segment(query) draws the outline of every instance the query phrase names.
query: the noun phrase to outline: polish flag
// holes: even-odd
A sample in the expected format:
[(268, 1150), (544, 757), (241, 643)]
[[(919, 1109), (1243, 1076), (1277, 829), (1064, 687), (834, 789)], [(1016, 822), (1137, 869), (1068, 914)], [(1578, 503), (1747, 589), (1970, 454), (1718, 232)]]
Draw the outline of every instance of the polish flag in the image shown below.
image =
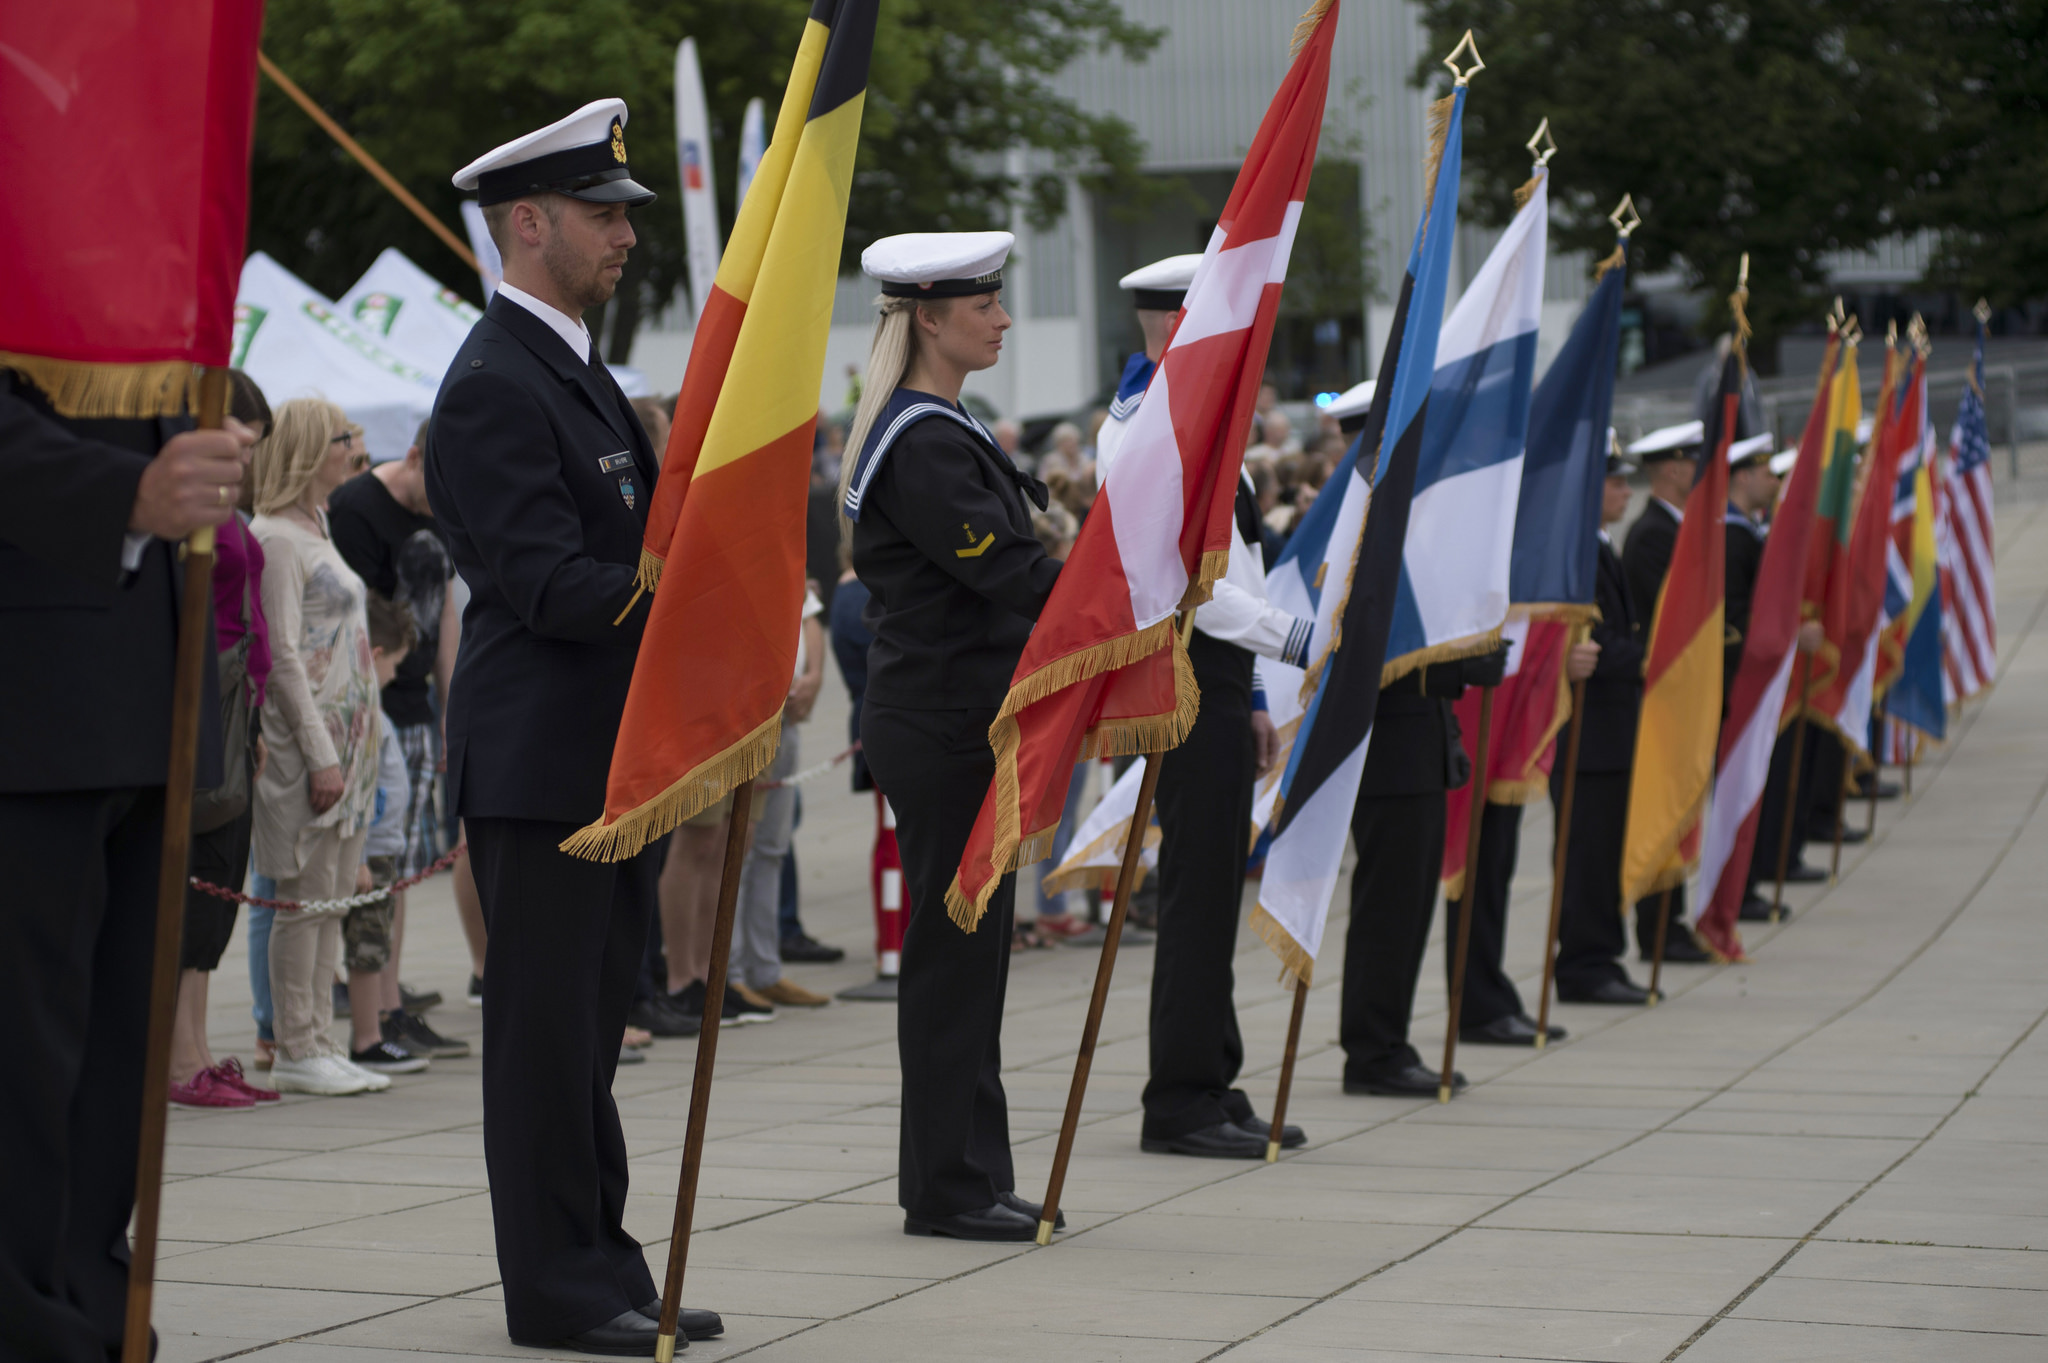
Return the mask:
[(1324, 115), (1338, 5), (1327, 0), (1297, 27), (1294, 58), (1263, 120), (1189, 289), (1176, 327), (1109, 473), (1028, 643), (990, 735), (998, 766), (947, 899), (948, 913), (963, 930), (974, 931), (1003, 874), (1049, 854), (1074, 764), (1083, 757), (1166, 750), (1184, 738), (1198, 713), (1199, 697), (1175, 615), (1201, 604), (1226, 568), (1242, 457)]

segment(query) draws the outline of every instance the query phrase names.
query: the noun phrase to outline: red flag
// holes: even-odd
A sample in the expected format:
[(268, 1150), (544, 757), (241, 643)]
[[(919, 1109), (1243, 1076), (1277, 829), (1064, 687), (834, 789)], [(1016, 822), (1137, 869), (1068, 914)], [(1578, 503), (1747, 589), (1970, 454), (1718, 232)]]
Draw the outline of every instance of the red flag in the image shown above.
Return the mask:
[[(261, 0), (155, 0), (148, 4), (78, 7), (31, 1), (0, 6), (0, 165), (6, 165), (15, 207), (0, 216), (0, 253), (9, 281), (0, 314), (0, 365), (25, 373), (66, 416), (141, 417), (184, 412), (194, 364), (225, 365), (229, 357), (234, 298), (244, 250)], [(25, 197), (55, 186), (73, 211), (29, 212)]]
[(1324, 114), (1337, 5), (1332, 1), (1312, 9), (1295, 56), (1245, 158), (1147, 394), (1027, 644), (990, 736), (998, 767), (946, 901), (959, 926), (972, 931), (1004, 873), (1048, 854), (1077, 756), (1162, 750), (1179, 742), (1194, 721), (1199, 700), (1183, 644), (1173, 635), (1174, 613), (1200, 604), (1226, 565), (1242, 455)]
[[(1551, 617), (1510, 621), (1502, 636), (1512, 641), (1507, 674), (1495, 692), (1487, 771), (1461, 788), (1447, 792), (1447, 819), (1441, 875), (1447, 899), (1462, 898), (1464, 866), (1472, 793), (1483, 786), (1488, 804), (1522, 805), (1545, 796), (1555, 756), (1555, 737), (1571, 717), (1571, 687), (1564, 675), (1564, 662), (1575, 624), (1570, 619)], [(1480, 688), (1469, 688), (1454, 706), (1468, 763), (1473, 760), (1481, 695)]]

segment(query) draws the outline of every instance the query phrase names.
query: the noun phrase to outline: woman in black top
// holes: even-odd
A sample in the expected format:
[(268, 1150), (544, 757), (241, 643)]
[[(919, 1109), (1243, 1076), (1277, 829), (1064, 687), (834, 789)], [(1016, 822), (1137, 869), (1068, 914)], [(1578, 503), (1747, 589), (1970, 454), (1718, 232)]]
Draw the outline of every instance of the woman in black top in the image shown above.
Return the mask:
[(976, 932), (963, 932), (947, 915), (945, 897), (996, 769), (988, 734), (1026, 641), (1061, 569), (1033, 535), (1029, 510), (1046, 505), (1045, 487), (1017, 469), (957, 399), (966, 374), (993, 366), (1010, 320), (999, 302), (1000, 270), (1012, 241), (1009, 233), (917, 234), (878, 241), (862, 257), (867, 272), (883, 281), (882, 310), (841, 482), (841, 508), (851, 521), (853, 567), (873, 596), (865, 617), (873, 630), (860, 732), (868, 765), (894, 812), (910, 906), (899, 981), (898, 1026), (903, 1082), (899, 1191), (906, 1233), (1016, 1242), (1034, 1238), (1040, 1208), (1015, 1196), (999, 1050), (1013, 914), (1014, 879), (1005, 876)]

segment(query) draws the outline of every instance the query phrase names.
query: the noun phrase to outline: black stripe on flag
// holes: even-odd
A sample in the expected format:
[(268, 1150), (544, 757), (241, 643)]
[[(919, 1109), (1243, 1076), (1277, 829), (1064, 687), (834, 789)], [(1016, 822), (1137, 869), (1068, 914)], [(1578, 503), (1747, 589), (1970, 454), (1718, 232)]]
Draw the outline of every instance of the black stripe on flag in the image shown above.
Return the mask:
[[(1332, 775), (1364, 742), (1374, 722), (1383, 664), (1398, 592), (1401, 563), (1428, 404), (1427, 398), (1398, 437), (1381, 480), (1374, 487), (1361, 538), (1356, 568), (1338, 628), (1341, 643), (1328, 661), (1322, 699), (1312, 730), (1302, 735), (1302, 756), (1273, 834), (1278, 838)], [(1359, 439), (1359, 462), (1365, 468), (1383, 438), (1413, 283), (1405, 277), (1394, 324), (1388, 339), (1374, 401)]]
[(868, 77), (879, 0), (815, 0), (810, 17), (828, 27), (827, 44), (806, 119), (816, 120), (864, 92)]

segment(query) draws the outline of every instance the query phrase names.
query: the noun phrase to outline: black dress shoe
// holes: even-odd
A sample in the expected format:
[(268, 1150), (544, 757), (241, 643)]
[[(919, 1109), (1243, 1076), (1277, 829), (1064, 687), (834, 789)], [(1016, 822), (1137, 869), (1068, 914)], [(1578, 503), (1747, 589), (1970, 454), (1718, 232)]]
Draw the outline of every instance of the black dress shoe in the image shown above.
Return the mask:
[[(1410, 1097), (1436, 1097), (1439, 1090), (1440, 1073), (1418, 1064), (1355, 1078), (1347, 1074), (1343, 1081), (1343, 1090), (1348, 1095), (1368, 1095)], [(1454, 1071), (1452, 1088), (1454, 1092), (1463, 1090), (1468, 1085), (1465, 1076)]]
[[(1043, 1220), (1043, 1204), (1030, 1202), (1022, 1198), (1013, 1191), (997, 1193), (998, 1202), (1012, 1209), (1024, 1213), (1036, 1224)], [(1065, 1230), (1067, 1225), (1064, 1211), (1055, 1213), (1054, 1230), (1059, 1231)]]
[(695, 1036), (701, 1032), (701, 1012), (693, 1017), (678, 1005), (673, 996), (659, 996), (636, 1001), (628, 1012), (628, 1024), (647, 1030), (657, 1037), (671, 1038)]
[(1009, 1242), (1032, 1242), (1036, 1237), (1039, 1219), (999, 1202), (978, 1210), (939, 1217), (905, 1216), (904, 1234), (943, 1237), (974, 1241)]
[(1630, 1006), (1641, 1006), (1647, 1002), (1648, 991), (1627, 980), (1609, 978), (1587, 988), (1567, 990), (1560, 985), (1558, 996), (1561, 1002)]
[[(1459, 1037), (1461, 1044), (1513, 1046), (1533, 1046), (1538, 1033), (1534, 1021), (1522, 1015), (1514, 1013), (1475, 1027), (1461, 1027)], [(1547, 1029), (1549, 1040), (1562, 1040), (1566, 1034), (1561, 1027), (1552, 1026)]]
[[(1756, 892), (1752, 891), (1746, 895), (1738, 913), (1739, 920), (1754, 922), (1769, 922), (1772, 916), (1771, 902)], [(1779, 912), (1780, 921), (1790, 917), (1790, 909), (1781, 905)]]
[(550, 1341), (514, 1340), (527, 1347), (564, 1348), (585, 1353), (613, 1356), (654, 1356), (659, 1327), (638, 1310), (633, 1308), (604, 1323), (562, 1339)]
[[(1710, 963), (1713, 957), (1695, 941), (1689, 933), (1679, 930), (1675, 925), (1667, 936), (1663, 958), (1666, 963)], [(1646, 948), (1641, 953), (1640, 959), (1646, 964), (1654, 960), (1652, 951)]]
[[(714, 1311), (686, 1308), (679, 1309), (678, 1333), (689, 1340), (702, 1340), (716, 1337), (723, 1332), (722, 1319)], [(658, 1297), (636, 1308), (640, 1314), (659, 1323), (662, 1300)]]
[(1786, 883), (1818, 883), (1826, 880), (1829, 875), (1826, 871), (1816, 867), (1811, 867), (1800, 861), (1788, 866), (1785, 877)]
[[(1876, 789), (1875, 798), (1879, 800), (1889, 800), (1898, 798), (1901, 792), (1900, 783), (1878, 779), (1875, 783)], [(1867, 773), (1856, 781), (1854, 792), (1854, 798), (1865, 800), (1871, 799), (1873, 778)]]
[(1255, 1135), (1234, 1122), (1224, 1121), (1198, 1130), (1167, 1138), (1141, 1137), (1141, 1149), (1147, 1153), (1175, 1154), (1218, 1159), (1264, 1159), (1268, 1139), (1264, 1134)]
[(835, 963), (845, 958), (845, 949), (821, 943), (805, 934), (798, 934), (781, 938), (780, 955), (784, 963)]
[[(1255, 1116), (1236, 1120), (1239, 1127), (1266, 1142), (1271, 1141), (1271, 1127), (1267, 1120)], [(1284, 1126), (1281, 1138), (1281, 1148), (1286, 1149), (1298, 1149), (1306, 1145), (1306, 1135), (1302, 1128), (1291, 1123)]]
[(1849, 826), (1842, 829), (1842, 842), (1846, 845), (1854, 845), (1866, 842), (1869, 836), (1869, 830), (1866, 828)]

